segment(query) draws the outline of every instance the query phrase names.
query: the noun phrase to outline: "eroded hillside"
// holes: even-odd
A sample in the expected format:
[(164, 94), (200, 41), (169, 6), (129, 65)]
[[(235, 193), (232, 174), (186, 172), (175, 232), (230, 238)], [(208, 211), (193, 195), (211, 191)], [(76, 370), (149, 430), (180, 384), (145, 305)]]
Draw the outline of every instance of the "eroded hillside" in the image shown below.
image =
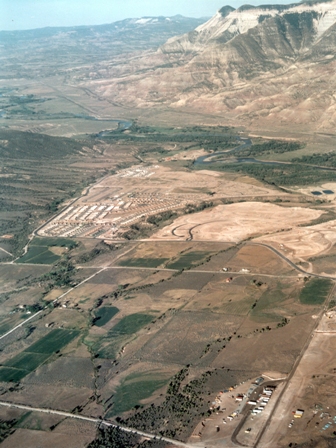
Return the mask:
[(335, 124), (335, 97), (336, 77), (335, 73), (336, 1), (308, 4), (254, 7), (242, 7), (236, 10), (230, 7), (223, 8), (211, 19), (194, 30), (182, 36), (169, 39), (159, 50), (140, 55), (133, 61), (121, 62), (114, 67), (110, 75), (93, 82), (83, 78), (83, 82), (105, 99), (125, 105), (142, 108), (168, 108), (206, 113), (219, 113), (232, 122), (254, 127), (283, 127), (288, 125), (307, 130), (331, 130)]

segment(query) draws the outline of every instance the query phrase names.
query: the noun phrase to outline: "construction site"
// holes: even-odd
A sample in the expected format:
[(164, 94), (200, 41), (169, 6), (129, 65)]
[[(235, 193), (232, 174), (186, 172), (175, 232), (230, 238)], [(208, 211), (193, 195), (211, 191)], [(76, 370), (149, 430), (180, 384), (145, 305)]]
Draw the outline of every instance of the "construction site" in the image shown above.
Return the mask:
[(252, 197), (259, 195), (270, 197), (274, 192), (259, 186), (255, 186), (226, 179), (217, 173), (206, 171), (191, 172), (181, 171), (178, 174), (166, 167), (157, 165), (149, 166), (138, 165), (129, 168), (120, 170), (115, 174), (107, 176), (83, 192), (82, 196), (73, 201), (64, 209), (39, 229), (37, 233), (39, 236), (117, 239), (135, 223), (141, 219), (170, 210), (180, 209), (189, 204), (198, 204), (203, 201), (209, 201), (209, 193), (213, 199)]

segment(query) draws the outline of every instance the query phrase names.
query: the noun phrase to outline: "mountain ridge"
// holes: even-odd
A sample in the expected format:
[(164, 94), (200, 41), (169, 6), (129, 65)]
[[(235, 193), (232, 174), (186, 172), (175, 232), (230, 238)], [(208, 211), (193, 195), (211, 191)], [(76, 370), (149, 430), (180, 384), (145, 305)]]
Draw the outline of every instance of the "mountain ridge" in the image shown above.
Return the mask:
[[(282, 126), (293, 122), (310, 128), (326, 130), (336, 125), (335, 98), (332, 92), (336, 90), (336, 0), (321, 2), (309, 2), (286, 5), (269, 5), (250, 8), (223, 7), (208, 21), (182, 36), (172, 37), (155, 52), (144, 56), (143, 64), (151, 62), (150, 67), (141, 72), (133, 69), (129, 78), (125, 67), (122, 80), (117, 78), (102, 83), (98, 86), (99, 94), (111, 97), (119, 103), (134, 107), (166, 107), (176, 109), (200, 110), (204, 113), (219, 113), (236, 123), (251, 126), (268, 125), (275, 122)], [(137, 67), (142, 65), (138, 58)]]

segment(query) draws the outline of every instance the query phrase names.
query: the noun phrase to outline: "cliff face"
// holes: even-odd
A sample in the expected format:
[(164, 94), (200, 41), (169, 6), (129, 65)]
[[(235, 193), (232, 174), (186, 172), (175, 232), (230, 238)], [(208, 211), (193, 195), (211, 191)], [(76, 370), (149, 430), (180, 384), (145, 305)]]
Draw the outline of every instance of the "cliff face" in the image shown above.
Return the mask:
[[(216, 15), (207, 22), (202, 24), (193, 31), (184, 35), (171, 38), (160, 48), (163, 53), (170, 54), (188, 52), (198, 53), (203, 50), (208, 46), (219, 44), (224, 44), (241, 35), (245, 34), (253, 28), (258, 35), (258, 29), (262, 27), (265, 32), (269, 26), (272, 33), (272, 24), (275, 20), (283, 23), (283, 27), (278, 31), (284, 35), (278, 37), (286, 39), (287, 29), (288, 25), (292, 30), (297, 28), (299, 39), (301, 31), (303, 40), (303, 44), (310, 44), (317, 39), (336, 22), (336, 7), (335, 2), (327, 2), (311, 4), (307, 3), (301, 3), (297, 5), (281, 5), (256, 7), (250, 6), (243, 6), (236, 10), (229, 6), (224, 7), (218, 11)], [(308, 42), (304, 42), (307, 33), (311, 34)]]
[[(131, 77), (124, 76), (121, 82), (112, 78), (110, 85), (102, 87), (100, 93), (108, 95), (112, 92), (117, 101), (141, 107), (155, 106), (193, 109), (211, 113), (220, 113), (236, 122), (254, 126), (265, 126), (276, 122), (280, 126), (294, 123), (313, 129), (329, 130), (336, 125), (335, 107), (336, 77), (336, 0), (331, 1), (257, 7), (243, 6), (236, 10), (230, 7), (224, 7), (212, 18), (189, 33), (169, 39), (160, 49), (139, 59), (137, 67), (147, 67), (141, 73), (133, 68)], [(151, 60), (150, 71), (147, 65)]]

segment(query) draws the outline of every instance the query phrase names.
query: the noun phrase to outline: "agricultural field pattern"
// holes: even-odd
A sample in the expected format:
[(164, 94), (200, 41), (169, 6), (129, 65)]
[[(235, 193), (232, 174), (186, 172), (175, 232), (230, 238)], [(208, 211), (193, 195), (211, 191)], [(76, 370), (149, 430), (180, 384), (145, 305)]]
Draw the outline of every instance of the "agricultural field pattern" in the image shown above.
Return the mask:
[[(0, 445), (5, 448), (96, 448), (101, 447), (174, 448), (269, 447), (326, 448), (336, 446), (336, 363), (334, 357), (336, 345), (336, 220), (335, 135), (299, 128), (248, 127), (248, 123), (234, 122), (219, 114), (178, 108), (158, 101), (156, 107), (123, 105), (104, 92), (111, 76), (126, 78), (123, 55), (128, 54), (131, 66), (145, 57), (149, 45), (142, 33), (132, 53), (123, 40), (108, 55), (108, 42), (90, 35), (90, 45), (98, 45), (94, 60), (68, 50), (62, 66), (60, 54), (43, 62), (42, 54), (48, 46), (32, 36), (5, 48), (4, 75), (0, 78)], [(27, 44), (30, 54), (25, 62), (16, 63)], [(151, 37), (156, 45), (162, 45), (159, 34)], [(183, 21), (175, 25), (182, 32), (186, 26)], [(174, 67), (176, 54), (167, 65)], [(58, 37), (68, 43), (66, 33)]]

